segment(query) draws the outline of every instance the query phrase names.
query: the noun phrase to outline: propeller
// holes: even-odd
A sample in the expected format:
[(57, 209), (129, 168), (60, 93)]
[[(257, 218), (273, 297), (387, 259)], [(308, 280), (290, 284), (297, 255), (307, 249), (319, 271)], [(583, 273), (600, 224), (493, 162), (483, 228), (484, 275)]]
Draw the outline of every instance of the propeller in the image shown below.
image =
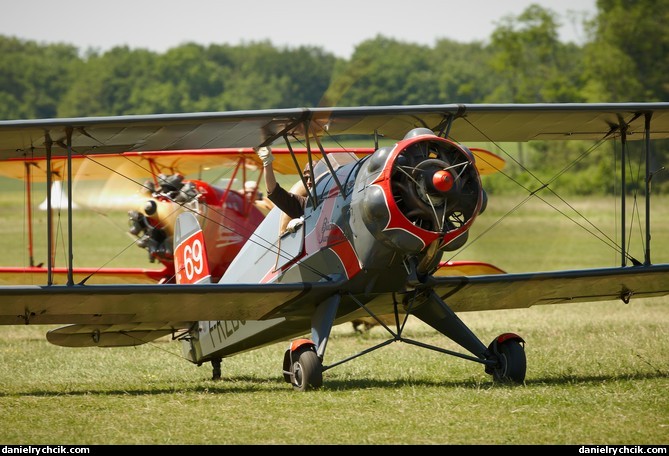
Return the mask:
[(426, 230), (444, 234), (455, 229), (461, 228), (466, 222), (476, 215), (481, 187), (471, 152), (464, 147), (446, 140), (433, 141), (427, 140), (410, 145), (397, 156), (394, 166), (391, 184), (392, 192), (399, 209), (412, 224)]
[[(357, 213), (371, 235), (403, 255), (413, 255), (426, 251), (453, 250), (461, 247), (467, 239), (467, 232), (476, 217), (485, 206), (485, 197), (473, 154), (469, 149), (450, 140), (436, 136), (430, 129), (416, 128), (407, 133), (404, 138), (393, 147), (380, 147), (362, 166), (358, 176), (351, 207), (357, 221)], [(429, 255), (436, 258), (437, 253)]]

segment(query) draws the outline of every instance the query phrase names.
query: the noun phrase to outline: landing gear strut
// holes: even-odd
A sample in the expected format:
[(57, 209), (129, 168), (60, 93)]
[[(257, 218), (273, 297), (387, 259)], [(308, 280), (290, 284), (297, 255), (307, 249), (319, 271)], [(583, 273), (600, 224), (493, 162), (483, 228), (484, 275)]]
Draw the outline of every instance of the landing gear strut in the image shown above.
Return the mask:
[(476, 358), (460, 355), (458, 356), (485, 364), (485, 372), (493, 376), (494, 381), (501, 382), (523, 384), (526, 373), (526, 358), (523, 346), (524, 340), (518, 335), (511, 333), (506, 333), (498, 336), (487, 348), (477, 337), (440, 298), (435, 292), (431, 291), (425, 301), (412, 310), (412, 314), (449, 338), (476, 356)]
[(211, 360), (212, 368), (212, 381), (216, 381), (221, 379), (221, 365), (222, 359), (220, 358), (216, 358)]

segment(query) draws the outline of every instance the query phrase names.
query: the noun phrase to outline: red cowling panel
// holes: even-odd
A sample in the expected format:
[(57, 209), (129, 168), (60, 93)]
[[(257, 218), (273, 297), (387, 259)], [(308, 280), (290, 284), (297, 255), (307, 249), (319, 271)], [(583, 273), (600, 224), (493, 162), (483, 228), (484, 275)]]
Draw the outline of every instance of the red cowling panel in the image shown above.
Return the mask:
[[(405, 139), (397, 143), (390, 153), (382, 171), (373, 183), (382, 189), (389, 214), (389, 220), (383, 231), (388, 232), (395, 230), (400, 230), (411, 235), (420, 240), (422, 244), (426, 246), (443, 236), (441, 244), (444, 245), (461, 235), (469, 229), (481, 207), (482, 193), (478, 172), (474, 172), (478, 181), (478, 201), (474, 213), (461, 225), (445, 233), (422, 228), (413, 223), (398, 206), (393, 191), (393, 178), (398, 169), (395, 165), (399, 157), (409, 149), (426, 142), (426, 148), (432, 145), (442, 143), (446, 149), (460, 151), (462, 158), (471, 164), (471, 169), (475, 170), (474, 157), (470, 152), (452, 141), (432, 135), (426, 134)], [(441, 192), (450, 191), (453, 186), (453, 177), (451, 172), (441, 170), (434, 173), (430, 183), (437, 190)]]

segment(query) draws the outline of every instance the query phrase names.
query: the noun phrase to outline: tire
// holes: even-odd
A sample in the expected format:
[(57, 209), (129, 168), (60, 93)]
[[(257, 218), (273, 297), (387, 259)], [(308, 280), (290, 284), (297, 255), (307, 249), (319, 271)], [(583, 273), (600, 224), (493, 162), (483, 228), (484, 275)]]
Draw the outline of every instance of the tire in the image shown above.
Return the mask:
[(322, 364), (316, 353), (312, 349), (304, 347), (298, 350), (293, 355), (294, 361), (291, 366), (291, 371), (293, 378), (293, 389), (303, 392), (312, 389), (321, 388), (323, 379), (322, 374)]
[(493, 370), (493, 377), (494, 381), (502, 383), (514, 383), (521, 384), (524, 382), (526, 373), (526, 357), (524, 349), (520, 342), (514, 339), (509, 339), (498, 345), (499, 359), (499, 364)]

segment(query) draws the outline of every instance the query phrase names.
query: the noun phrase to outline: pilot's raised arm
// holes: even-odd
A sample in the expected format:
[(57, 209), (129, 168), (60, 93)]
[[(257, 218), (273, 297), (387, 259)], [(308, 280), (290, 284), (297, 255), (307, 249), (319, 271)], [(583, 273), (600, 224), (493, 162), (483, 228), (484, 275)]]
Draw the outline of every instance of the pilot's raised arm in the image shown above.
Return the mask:
[[(292, 219), (300, 219), (304, 214), (304, 210), (307, 200), (307, 195), (294, 192), (290, 192), (283, 189), (277, 181), (275, 176), (272, 163), (274, 159), (270, 147), (261, 147), (255, 151), (263, 163), (265, 184), (267, 188), (267, 198)], [(305, 173), (305, 178), (309, 187), (311, 187), (311, 177), (307, 170)]]

